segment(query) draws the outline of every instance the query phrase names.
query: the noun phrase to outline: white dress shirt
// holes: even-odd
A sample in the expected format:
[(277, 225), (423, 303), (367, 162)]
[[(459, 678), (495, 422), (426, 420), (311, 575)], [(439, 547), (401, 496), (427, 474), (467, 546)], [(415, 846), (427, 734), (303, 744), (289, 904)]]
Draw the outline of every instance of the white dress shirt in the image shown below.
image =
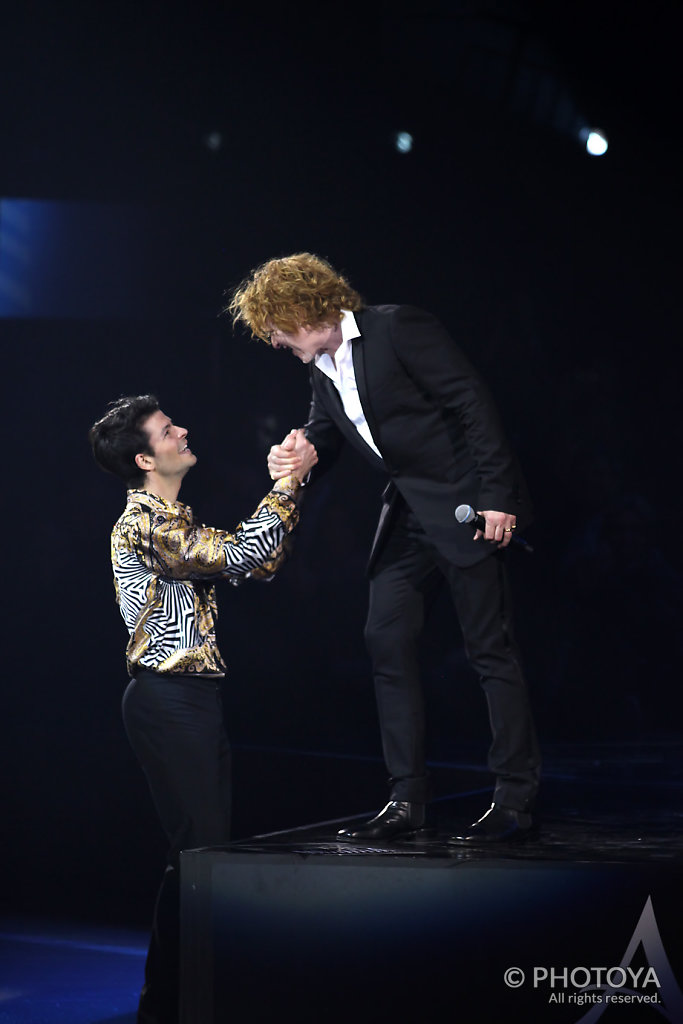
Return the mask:
[(341, 328), (342, 342), (334, 356), (334, 360), (326, 353), (315, 356), (315, 366), (331, 379), (340, 395), (345, 414), (352, 422), (363, 439), (381, 459), (381, 455), (374, 441), (360, 402), (353, 364), (351, 340), (361, 336), (353, 312), (342, 310)]

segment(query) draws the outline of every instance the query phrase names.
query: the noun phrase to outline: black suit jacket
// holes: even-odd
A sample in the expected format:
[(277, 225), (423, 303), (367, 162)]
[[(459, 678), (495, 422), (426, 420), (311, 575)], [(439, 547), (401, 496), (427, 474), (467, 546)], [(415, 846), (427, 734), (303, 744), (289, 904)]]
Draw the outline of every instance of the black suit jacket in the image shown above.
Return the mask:
[[(354, 314), (362, 336), (352, 341), (353, 362), (361, 406), (382, 459), (366, 444), (344, 412), (340, 397), (331, 379), (311, 365), (312, 401), (306, 432), (318, 450), (320, 471), (324, 471), (337, 456), (344, 438), (386, 474), (418, 518), (431, 542), (451, 561), (460, 566), (472, 565), (492, 551), (492, 546), (473, 542), (471, 529), (456, 522), (453, 512), (460, 503), (517, 515), (520, 529), (531, 520), (530, 502), (517, 462), (508, 444), (488, 389), (458, 345), (435, 317), (413, 306), (372, 306)], [(381, 527), (372, 547), (375, 555), (382, 541)], [(384, 493), (389, 500), (393, 490), (390, 486)]]

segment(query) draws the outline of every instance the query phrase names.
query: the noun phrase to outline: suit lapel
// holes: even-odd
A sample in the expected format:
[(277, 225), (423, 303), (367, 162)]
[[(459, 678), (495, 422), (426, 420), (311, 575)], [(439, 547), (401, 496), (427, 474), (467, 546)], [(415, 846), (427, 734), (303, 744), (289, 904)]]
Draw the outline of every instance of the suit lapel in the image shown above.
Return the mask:
[(352, 340), (352, 356), (355, 376), (360, 402), (372, 436), (376, 444), (379, 433), (373, 411), (368, 388), (366, 370), (367, 346), (362, 335)]
[[(383, 462), (361, 436), (354, 425), (345, 413), (340, 394), (331, 379), (317, 368), (313, 368), (312, 372), (315, 376), (318, 391), (321, 395), (329, 413), (348, 441), (379, 468), (385, 469)], [(361, 398), (361, 404), (367, 420), (367, 410), (368, 403)], [(353, 356), (354, 366), (354, 373), (358, 372), (356, 368), (355, 341), (354, 342)], [(371, 422), (368, 418), (371, 431), (376, 437)], [(356, 382), (360, 392), (360, 386), (357, 377)], [(364, 370), (362, 379), (365, 380)]]
[(340, 395), (332, 380), (325, 374), (321, 371), (314, 367), (312, 371), (316, 378), (319, 390), (323, 392), (328, 408), (332, 408), (336, 413), (335, 419), (339, 420), (340, 417), (346, 419)]

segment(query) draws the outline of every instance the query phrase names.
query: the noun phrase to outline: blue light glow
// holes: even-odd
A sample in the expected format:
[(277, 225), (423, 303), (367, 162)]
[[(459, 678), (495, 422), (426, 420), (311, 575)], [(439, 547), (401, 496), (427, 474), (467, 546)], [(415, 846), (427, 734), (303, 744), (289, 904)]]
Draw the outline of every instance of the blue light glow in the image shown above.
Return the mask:
[(395, 137), (395, 147), (397, 151), (404, 154), (410, 152), (413, 147), (413, 138), (411, 134), (407, 132), (398, 132)]

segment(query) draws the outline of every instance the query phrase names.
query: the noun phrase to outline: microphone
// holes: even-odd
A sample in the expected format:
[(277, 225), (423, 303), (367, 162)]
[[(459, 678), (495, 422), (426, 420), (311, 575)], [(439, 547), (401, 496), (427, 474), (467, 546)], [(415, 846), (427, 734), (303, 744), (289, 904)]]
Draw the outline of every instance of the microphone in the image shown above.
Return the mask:
[[(483, 532), (486, 527), (486, 522), (485, 517), (478, 513), (470, 505), (462, 504), (455, 509), (455, 518), (459, 524), (470, 524), (473, 530), (479, 529)], [(529, 554), (534, 553), (534, 548), (526, 541), (512, 533), (511, 542), (520, 547)]]

